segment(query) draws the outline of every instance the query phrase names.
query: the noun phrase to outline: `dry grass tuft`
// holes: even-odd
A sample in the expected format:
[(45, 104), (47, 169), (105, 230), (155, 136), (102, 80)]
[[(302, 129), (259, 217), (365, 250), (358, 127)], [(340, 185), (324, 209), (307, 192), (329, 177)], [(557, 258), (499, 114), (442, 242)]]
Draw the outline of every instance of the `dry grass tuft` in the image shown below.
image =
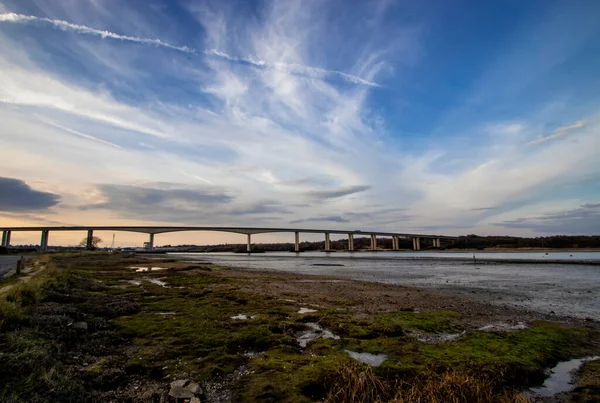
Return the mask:
[(486, 403), (529, 403), (528, 399), (516, 391), (507, 391), (499, 392), (495, 382), (488, 377), (476, 374), (469, 374), (458, 371), (449, 371), (438, 373), (431, 371), (410, 379), (405, 379), (397, 381), (383, 381), (376, 375), (370, 367), (357, 364), (345, 365), (338, 371), (325, 403), (385, 403), (469, 403), (473, 402)]
[(399, 383), (397, 391), (391, 402), (396, 403), (464, 403), (469, 402), (492, 403), (527, 403), (529, 400), (518, 393), (506, 391), (498, 394), (498, 389), (493, 380), (485, 376), (470, 374), (458, 371), (448, 371), (440, 374), (433, 372), (429, 372), (409, 381), (404, 380)]
[(329, 394), (324, 401), (327, 403), (376, 403), (384, 401), (383, 399), (390, 396), (389, 387), (376, 376), (370, 366), (354, 363), (342, 366), (334, 376), (335, 380)]

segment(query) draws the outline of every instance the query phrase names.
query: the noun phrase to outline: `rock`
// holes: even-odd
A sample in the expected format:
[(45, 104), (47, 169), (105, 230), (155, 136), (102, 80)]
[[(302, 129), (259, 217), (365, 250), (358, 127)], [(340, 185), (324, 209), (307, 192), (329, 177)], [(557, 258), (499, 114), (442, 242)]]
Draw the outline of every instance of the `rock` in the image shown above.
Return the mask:
[(176, 399), (189, 399), (194, 397), (194, 394), (188, 390), (183, 387), (179, 386), (175, 386), (177, 387), (171, 387), (170, 391), (169, 392), (169, 396)]
[(189, 403), (201, 403), (201, 400), (199, 398), (195, 397), (193, 397), (190, 401)]
[(175, 380), (170, 383), (170, 387), (173, 388), (177, 387), (181, 387), (183, 388), (188, 382), (188, 380)]
[(199, 384), (194, 382), (191, 382), (184, 387), (191, 392), (196, 395), (202, 394), (202, 390)]
[(73, 323), (72, 327), (75, 329), (88, 330), (88, 326), (87, 322), (81, 321), (82, 322), (77, 322)]

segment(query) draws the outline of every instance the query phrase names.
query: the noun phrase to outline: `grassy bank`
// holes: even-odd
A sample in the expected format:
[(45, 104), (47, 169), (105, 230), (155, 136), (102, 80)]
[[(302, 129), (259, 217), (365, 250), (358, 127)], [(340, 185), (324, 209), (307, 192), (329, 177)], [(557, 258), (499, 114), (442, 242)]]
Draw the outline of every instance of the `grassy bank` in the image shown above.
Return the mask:
[[(208, 401), (365, 402), (431, 402), (444, 401), (521, 402), (518, 390), (543, 380), (545, 369), (563, 359), (596, 353), (593, 343), (597, 332), (592, 328), (536, 321), (527, 329), (511, 332), (487, 332), (470, 329), (468, 317), (451, 310), (363, 310), (360, 297), (332, 295), (317, 301), (311, 292), (291, 298), (286, 293), (261, 290), (265, 278), (209, 265), (191, 265), (179, 262), (161, 262), (168, 270), (137, 272), (127, 266), (142, 266), (149, 262), (137, 256), (97, 254), (55, 255), (45, 263), (45, 271), (26, 283), (18, 283), (0, 298), (0, 380), (2, 401), (159, 401), (167, 396), (170, 381), (187, 378), (202, 385), (202, 397)], [(378, 368), (359, 363), (349, 356), (348, 351), (386, 355), (386, 359)], [(336, 338), (315, 338), (302, 348), (297, 339), (317, 324)], [(456, 341), (430, 342), (442, 334), (457, 334)], [(302, 306), (315, 312), (297, 313)]]

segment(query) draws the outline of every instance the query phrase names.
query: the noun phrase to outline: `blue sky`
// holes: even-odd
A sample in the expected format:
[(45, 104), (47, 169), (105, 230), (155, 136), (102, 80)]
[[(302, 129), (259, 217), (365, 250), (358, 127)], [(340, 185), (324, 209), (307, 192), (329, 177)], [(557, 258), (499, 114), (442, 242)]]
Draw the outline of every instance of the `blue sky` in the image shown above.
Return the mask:
[(9, 225), (136, 223), (324, 227), (436, 232), (448, 234), (509, 234), (531, 236), (558, 233), (593, 234), (600, 228), (600, 23), (600, 3), (593, 1), (467, 1), (418, 3), (411, 1), (218, 1), (0, 0), (0, 194), (0, 219)]

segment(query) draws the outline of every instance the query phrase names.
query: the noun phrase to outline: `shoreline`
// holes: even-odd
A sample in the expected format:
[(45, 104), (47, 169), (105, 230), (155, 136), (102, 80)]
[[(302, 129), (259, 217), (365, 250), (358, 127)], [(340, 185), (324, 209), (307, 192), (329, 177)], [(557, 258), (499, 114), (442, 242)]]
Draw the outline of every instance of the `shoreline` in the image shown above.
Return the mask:
[[(491, 258), (479, 259), (476, 257), (475, 264), (484, 264), (489, 263), (498, 264), (502, 263), (513, 264), (518, 264), (522, 263), (531, 264), (547, 264), (600, 265), (600, 260), (589, 260), (535, 259), (489, 259)], [(375, 260), (382, 260), (386, 259), (393, 260), (418, 261), (447, 261), (456, 262), (473, 263), (473, 257), (446, 257), (424, 256), (400, 256), (372, 257), (367, 255), (370, 253), (393, 252), (391, 251), (355, 251), (352, 253), (361, 254), (365, 254), (359, 258), (366, 260), (370, 259)], [(238, 256), (251, 255), (255, 253), (217, 252), (161, 252), (152, 253), (142, 252), (135, 252), (140, 255), (163, 255), (174, 256), (188, 254), (225, 256), (230, 255)], [(312, 255), (308, 256), (304, 254), (306, 252), (290, 252), (289, 254), (273, 255), (276, 253), (284, 253), (282, 252), (263, 252), (258, 254), (262, 258), (273, 258), (277, 259), (284, 258), (292, 258), (301, 257), (307, 259), (319, 259), (324, 257), (323, 255), (319, 256)], [(313, 251), (309, 251), (318, 253), (322, 252), (326, 257), (328, 253), (336, 254), (335, 252)], [(342, 253), (348, 251), (338, 251)]]

